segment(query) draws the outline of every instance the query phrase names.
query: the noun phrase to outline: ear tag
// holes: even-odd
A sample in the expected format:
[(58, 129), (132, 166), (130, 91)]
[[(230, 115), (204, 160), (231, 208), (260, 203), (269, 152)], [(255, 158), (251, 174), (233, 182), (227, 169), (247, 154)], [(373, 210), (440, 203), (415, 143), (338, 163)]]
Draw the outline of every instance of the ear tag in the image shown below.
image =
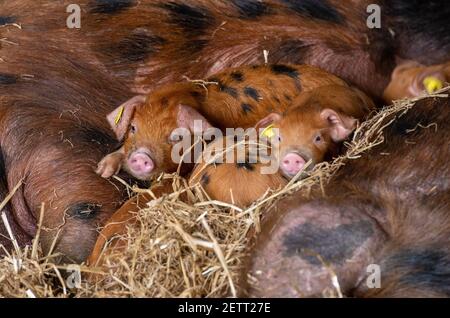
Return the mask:
[(124, 106), (121, 106), (118, 113), (115, 118), (115, 122), (114, 120), (115, 125), (119, 125), (118, 124), (120, 121), (122, 117), (124, 110)]
[(274, 125), (272, 124), (268, 126), (262, 131), (261, 136), (264, 136), (270, 139), (271, 138), (275, 135), (274, 130), (273, 132), (273, 127)]
[(424, 87), (425, 85), (426, 90), (429, 94), (434, 93), (434, 92), (443, 88), (443, 84), (442, 81), (437, 78), (432, 76), (427, 76), (423, 81)]

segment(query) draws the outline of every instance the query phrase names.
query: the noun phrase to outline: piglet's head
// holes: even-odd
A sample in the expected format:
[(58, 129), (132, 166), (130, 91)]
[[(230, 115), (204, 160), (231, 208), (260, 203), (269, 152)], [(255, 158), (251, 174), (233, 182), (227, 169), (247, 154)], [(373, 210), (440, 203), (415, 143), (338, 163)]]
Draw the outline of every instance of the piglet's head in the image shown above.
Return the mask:
[(151, 179), (153, 175), (163, 172), (169, 173), (177, 171), (180, 161), (172, 156), (172, 149), (180, 140), (183, 130), (185, 136), (190, 132), (200, 133), (211, 127), (208, 121), (197, 111), (192, 107), (178, 103), (168, 104), (167, 100), (162, 101), (158, 99), (146, 98), (142, 96), (136, 96), (113, 111), (107, 118), (119, 141), (123, 142), (125, 157), (124, 169), (137, 179), (145, 180)]
[(390, 103), (394, 100), (405, 98), (410, 98), (419, 96), (425, 92), (431, 93), (443, 87), (448, 79), (446, 73), (450, 74), (450, 65), (444, 65), (425, 66), (413, 61), (405, 61), (395, 68), (392, 74), (390, 82), (383, 93), (383, 97), (386, 102)]
[[(311, 160), (311, 164), (307, 167), (310, 169), (316, 164), (323, 161), (336, 154), (339, 148), (339, 144), (343, 141), (348, 138), (356, 126), (357, 119), (344, 111), (344, 107), (340, 104), (344, 100), (337, 98), (329, 98), (324, 99), (318, 98), (312, 94), (305, 94), (294, 102), (294, 106), (282, 115), (273, 113), (262, 119), (257, 125), (257, 129), (261, 129), (270, 125), (274, 128), (278, 128), (278, 134), (273, 137), (277, 139), (275, 152), (275, 156), (278, 162), (280, 171), (286, 178), (291, 178), (298, 174), (304, 167), (307, 162)], [(353, 92), (349, 90), (349, 94), (354, 94), (353, 103), (360, 103), (362, 99)]]

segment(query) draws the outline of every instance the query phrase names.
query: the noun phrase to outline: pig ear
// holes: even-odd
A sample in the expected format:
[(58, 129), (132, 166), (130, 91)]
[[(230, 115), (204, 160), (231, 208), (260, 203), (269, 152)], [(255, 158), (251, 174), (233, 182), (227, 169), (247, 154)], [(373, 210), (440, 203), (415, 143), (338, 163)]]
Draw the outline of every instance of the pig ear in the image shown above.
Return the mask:
[(282, 117), (283, 116), (277, 113), (271, 113), (265, 117), (258, 122), (255, 126), (255, 127), (257, 130), (265, 128), (272, 124), (281, 120)]
[(193, 133), (197, 133), (204, 132), (208, 129), (212, 127), (208, 120), (196, 110), (190, 106), (182, 105), (177, 105), (177, 124), (179, 128), (185, 128), (189, 129)]
[(334, 142), (340, 142), (346, 139), (351, 133), (356, 126), (356, 119), (352, 117), (343, 114), (339, 114), (331, 109), (325, 109), (321, 111), (320, 115), (322, 119), (327, 121), (330, 126), (330, 136)]
[(394, 79), (401, 75), (401, 73), (408, 69), (422, 67), (423, 65), (415, 61), (409, 60), (402, 60), (395, 68), (392, 74), (392, 79)]
[(118, 140), (122, 141), (128, 129), (129, 125), (134, 113), (136, 107), (144, 104), (146, 97), (141, 95), (139, 95), (132, 98), (115, 109), (114, 111), (107, 115), (107, 119), (111, 127), (115, 133)]

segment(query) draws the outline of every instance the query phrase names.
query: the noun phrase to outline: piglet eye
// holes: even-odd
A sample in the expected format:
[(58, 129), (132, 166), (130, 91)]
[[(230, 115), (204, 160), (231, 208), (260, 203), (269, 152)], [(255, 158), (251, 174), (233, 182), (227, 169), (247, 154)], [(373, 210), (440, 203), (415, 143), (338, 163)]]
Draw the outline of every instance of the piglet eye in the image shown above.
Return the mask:
[(316, 135), (314, 139), (314, 142), (316, 143), (320, 143), (324, 140), (323, 139), (321, 135)]
[(180, 135), (174, 132), (172, 132), (168, 138), (169, 143), (175, 143), (179, 141), (180, 141), (181, 137)]
[(135, 124), (131, 124), (130, 128), (130, 132), (134, 134), (134, 132), (135, 134), (137, 129), (135, 125)]

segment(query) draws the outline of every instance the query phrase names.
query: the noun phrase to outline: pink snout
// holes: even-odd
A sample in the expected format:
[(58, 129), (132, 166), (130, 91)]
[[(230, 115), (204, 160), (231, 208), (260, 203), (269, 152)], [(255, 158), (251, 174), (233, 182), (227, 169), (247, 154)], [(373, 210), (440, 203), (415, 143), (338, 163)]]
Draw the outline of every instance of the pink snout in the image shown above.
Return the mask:
[(298, 154), (296, 153), (288, 153), (282, 160), (280, 166), (281, 170), (286, 174), (290, 176), (294, 176), (303, 168), (306, 163), (305, 159)]
[(149, 174), (154, 168), (154, 163), (148, 154), (147, 154), (143, 152), (135, 151), (137, 152), (132, 153), (128, 159), (127, 163), (129, 168), (133, 174), (135, 174), (139, 176), (144, 176)]

